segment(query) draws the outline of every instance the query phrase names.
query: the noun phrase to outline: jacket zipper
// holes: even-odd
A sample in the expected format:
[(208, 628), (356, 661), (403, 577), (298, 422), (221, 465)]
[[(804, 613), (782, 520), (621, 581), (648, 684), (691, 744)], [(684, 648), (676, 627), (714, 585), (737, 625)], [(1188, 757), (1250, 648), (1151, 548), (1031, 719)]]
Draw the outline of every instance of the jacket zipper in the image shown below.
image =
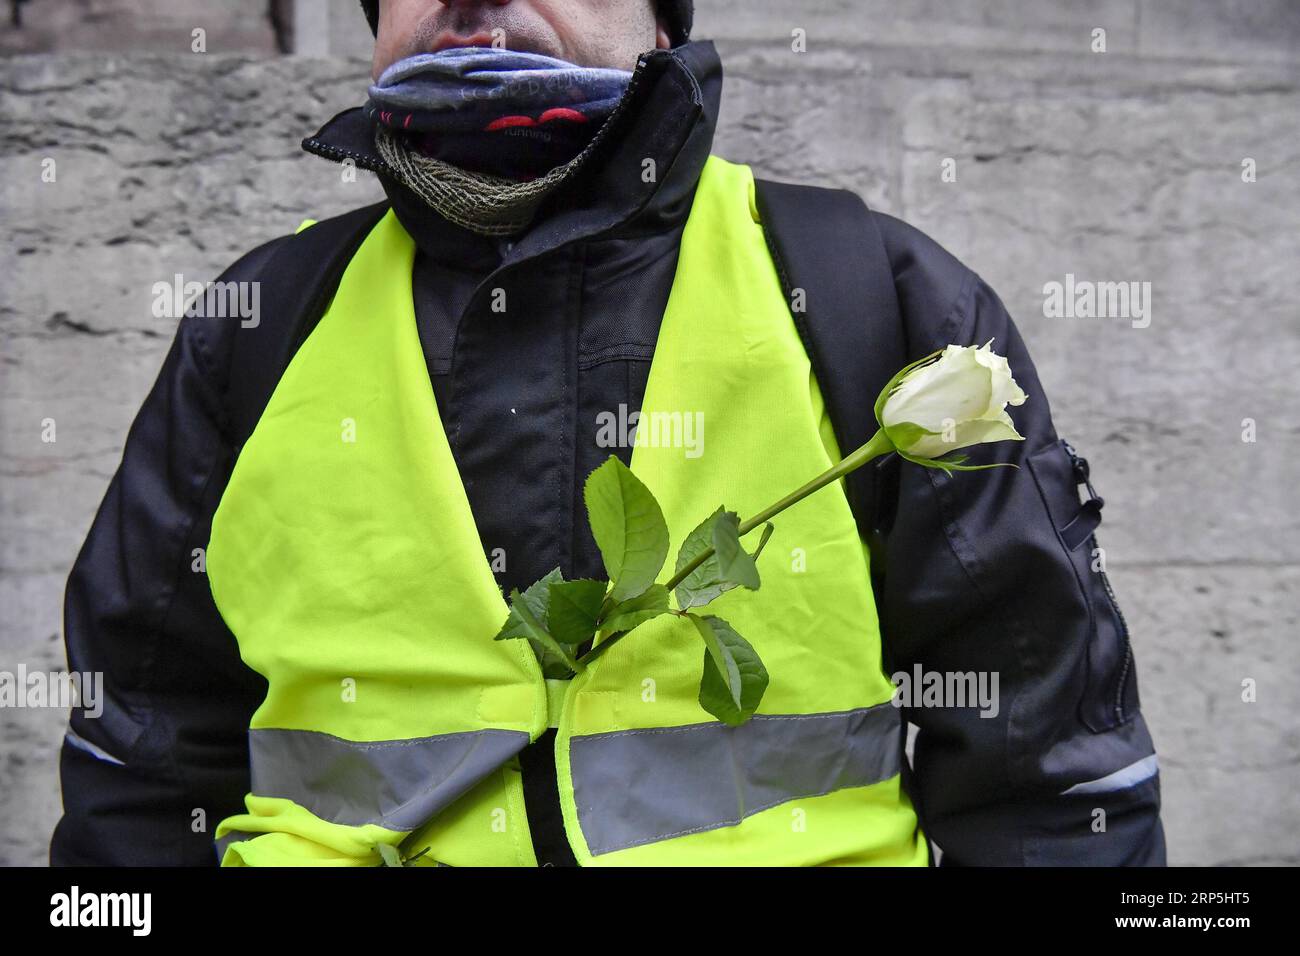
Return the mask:
[(383, 173), (393, 179), (397, 179), (397, 173), (381, 157), (370, 157), (330, 144), (324, 143), (315, 137), (309, 137), (303, 141), (303, 148), (307, 151), (335, 162), (341, 162), (351, 158), (359, 167), (379, 173)]
[(621, 117), (626, 112), (643, 77), (649, 62), (649, 56), (642, 54), (638, 60), (623, 96), (592, 139), (578, 156), (574, 171), (584, 165), (590, 153), (610, 135), (610, 131)]
[[(1117, 618), (1124, 641), (1125, 657), (1115, 692), (1114, 709), (1119, 720), (1123, 721), (1126, 717), (1123, 707), (1123, 697), (1124, 689), (1133, 661), (1130, 634), (1126, 619), (1120, 608), (1103, 563), (1102, 567), (1098, 572), (1110, 605)], [(1088, 463), (1080, 456), (1069, 442), (1062, 438), (1061, 443), (1070, 458), (1075, 477), (1084, 483), (1091, 498), (1101, 500), (1091, 484)], [(1088, 538), (1093, 552), (1100, 548), (1094, 533)]]

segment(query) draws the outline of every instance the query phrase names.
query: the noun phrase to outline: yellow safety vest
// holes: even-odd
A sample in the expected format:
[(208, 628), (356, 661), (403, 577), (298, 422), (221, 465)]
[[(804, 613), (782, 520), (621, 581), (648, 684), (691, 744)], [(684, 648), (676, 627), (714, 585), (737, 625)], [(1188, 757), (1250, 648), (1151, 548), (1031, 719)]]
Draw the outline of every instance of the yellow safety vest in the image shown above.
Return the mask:
[[(527, 641), (493, 641), (507, 615), (440, 420), (416, 328), (410, 282), (415, 245), (390, 210), (352, 258), (329, 309), (293, 359), (242, 451), (214, 518), (206, 562), (212, 593), (247, 662), (270, 686), (250, 725), (251, 785), (246, 812), (221, 821), (216, 834), (224, 865), (376, 865), (378, 843), (428, 846), (424, 864), (534, 866), (517, 753), (551, 726), (557, 726), (556, 760), (566, 833), (582, 865), (925, 865), (929, 852), (899, 778), (903, 726), (884, 672), (867, 555), (840, 483), (783, 512), (760, 562), (762, 589), (730, 591), (708, 606), (755, 645), (771, 676), (758, 714), (736, 729), (713, 720), (697, 703), (703, 648), (690, 622), (669, 615), (644, 624), (572, 681), (549, 687)], [(745, 517), (782, 497), (839, 460), (839, 449), (762, 235), (750, 169), (713, 157), (704, 169), (681, 243), (679, 264), (651, 366), (638, 432), (659, 414), (704, 414), (706, 453), (692, 457), (670, 443), (636, 442), (630, 466), (662, 505), (675, 552), (686, 534), (721, 504)]]

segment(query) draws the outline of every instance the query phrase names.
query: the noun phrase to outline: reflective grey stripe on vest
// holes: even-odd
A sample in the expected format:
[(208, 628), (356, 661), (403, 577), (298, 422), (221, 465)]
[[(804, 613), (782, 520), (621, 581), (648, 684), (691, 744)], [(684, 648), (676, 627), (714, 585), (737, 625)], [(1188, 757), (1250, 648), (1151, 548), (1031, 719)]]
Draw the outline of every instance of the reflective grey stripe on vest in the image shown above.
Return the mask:
[(354, 826), (373, 824), (400, 831), (414, 830), (528, 745), (528, 733), (489, 729), (395, 741), (353, 742), (320, 732), (282, 729), (250, 729), (251, 788), (254, 795), (289, 799), (325, 821)]
[(710, 723), (668, 728), (632, 730), (571, 738), (570, 759), (579, 822), (591, 854), (596, 855), (740, 823), (746, 817), (785, 802), (884, 781), (900, 773), (903, 723), (898, 709), (888, 702), (874, 707), (825, 714), (754, 717), (739, 727)]

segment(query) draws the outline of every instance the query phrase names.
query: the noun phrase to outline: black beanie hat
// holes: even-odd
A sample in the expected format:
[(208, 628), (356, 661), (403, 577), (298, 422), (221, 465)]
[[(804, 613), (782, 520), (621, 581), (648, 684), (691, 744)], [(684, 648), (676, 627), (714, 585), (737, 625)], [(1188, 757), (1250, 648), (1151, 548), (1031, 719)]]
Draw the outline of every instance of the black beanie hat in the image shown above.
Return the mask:
[[(660, 14), (665, 18), (671, 43), (676, 46), (686, 42), (689, 38), (693, 17), (693, 0), (655, 0)], [(378, 15), (378, 0), (360, 0), (373, 34), (377, 31)]]

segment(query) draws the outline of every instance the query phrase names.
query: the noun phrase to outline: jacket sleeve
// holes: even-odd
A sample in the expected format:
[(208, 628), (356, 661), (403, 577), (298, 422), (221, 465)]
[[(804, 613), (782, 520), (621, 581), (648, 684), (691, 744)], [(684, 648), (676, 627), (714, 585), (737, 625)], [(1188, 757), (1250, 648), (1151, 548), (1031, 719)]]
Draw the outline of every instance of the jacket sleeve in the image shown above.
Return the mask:
[(877, 585), (889, 673), (981, 674), (997, 678), (995, 707), (905, 707), (906, 718), (917, 727), (910, 784), (926, 833), (942, 852), (942, 865), (1164, 865), (1165, 857), (1156, 756), (1140, 707), (1134, 662), (1125, 621), (1114, 598), (1092, 530), (1101, 518), (1085, 463), (1057, 434), (1031, 356), (1002, 303), (984, 282), (924, 236), (894, 219), (881, 224), (896, 278), (909, 362), (951, 343), (966, 345), (995, 342), (1029, 399), (1009, 412), (1025, 440), (970, 449), (973, 464), (1007, 460), (1020, 467), (954, 474), (888, 461), (879, 476), (883, 566)]
[[(239, 810), (248, 787), (247, 730), (251, 714), (264, 695), (265, 682), (241, 662), (236, 643), (216, 609), (202, 568), (211, 520), (235, 458), (226, 431), (225, 393), (230, 337), (238, 332), (238, 319), (183, 317), (156, 381), (130, 429), (121, 460), (66, 584), (64, 600), (64, 633), (70, 671), (101, 674), (101, 701), (88, 709), (74, 709), (62, 748), (60, 767), (64, 813), (53, 834), (49, 856), (53, 865), (216, 865), (212, 831), (219, 819)], [(232, 266), (221, 278), (234, 281), (251, 274), (268, 247), (261, 247)]]

